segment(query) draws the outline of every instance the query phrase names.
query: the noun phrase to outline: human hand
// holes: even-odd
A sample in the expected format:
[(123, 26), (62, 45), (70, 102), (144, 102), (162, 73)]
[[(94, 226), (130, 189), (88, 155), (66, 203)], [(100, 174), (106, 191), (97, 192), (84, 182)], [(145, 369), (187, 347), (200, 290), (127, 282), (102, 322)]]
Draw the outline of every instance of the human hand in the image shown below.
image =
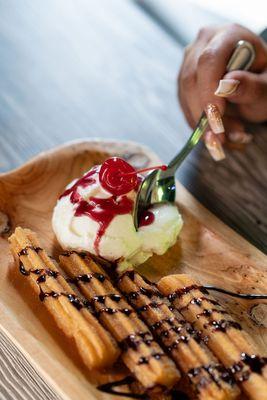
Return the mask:
[[(215, 159), (223, 159), (224, 153), (221, 145), (225, 140), (224, 130), (227, 140), (236, 143), (246, 143), (251, 140), (251, 136), (245, 132), (243, 120), (254, 122), (262, 122), (267, 120), (267, 46), (263, 40), (248, 29), (236, 24), (232, 24), (221, 27), (209, 27), (201, 29), (195, 41), (186, 48), (183, 62), (179, 76), (179, 97), (181, 105), (189, 125), (194, 128), (203, 110), (206, 111), (209, 121), (210, 129), (205, 136), (205, 142)], [(249, 71), (233, 71), (225, 73), (227, 64), (236, 44), (240, 39), (247, 40), (255, 47), (256, 57)]]

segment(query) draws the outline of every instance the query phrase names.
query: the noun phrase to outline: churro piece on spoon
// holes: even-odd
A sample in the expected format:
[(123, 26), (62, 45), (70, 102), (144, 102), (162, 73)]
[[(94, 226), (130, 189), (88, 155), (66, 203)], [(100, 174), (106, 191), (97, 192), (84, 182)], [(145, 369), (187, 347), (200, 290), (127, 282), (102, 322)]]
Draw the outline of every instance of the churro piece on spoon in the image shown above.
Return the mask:
[(67, 274), (72, 278), (72, 282), (76, 284), (84, 295), (92, 305), (96, 314), (101, 322), (111, 333), (120, 344), (122, 351), (122, 359), (129, 369), (141, 383), (145, 389), (152, 389), (162, 391), (162, 388), (170, 389), (176, 384), (180, 377), (180, 374), (173, 361), (167, 356), (159, 345), (154, 339), (149, 329), (141, 320), (133, 309), (125, 299), (113, 285), (108, 277), (101, 268), (92, 259), (85, 255), (84, 257), (74, 252), (70, 252), (60, 256), (60, 264)]
[(173, 306), (179, 310), (181, 314), (208, 338), (207, 345), (214, 353), (226, 368), (230, 368), (236, 381), (251, 400), (267, 400), (267, 386), (266, 371), (267, 359), (257, 355), (257, 350), (247, 334), (242, 329), (219, 304), (198, 282), (186, 275), (169, 275), (161, 279), (158, 284), (159, 290), (171, 301)]
[(197, 398), (203, 400), (210, 400), (223, 399), (228, 400), (237, 398), (240, 392), (231, 375), (218, 361), (204, 344), (201, 339), (200, 335), (183, 319), (181, 314), (173, 312), (168, 301), (158, 290), (155, 284), (145, 279), (135, 271), (131, 270), (122, 274), (118, 280), (117, 285), (128, 301), (145, 322), (149, 326), (155, 337), (164, 347), (178, 366), (188, 378)]
[(90, 369), (96, 368), (99, 369), (112, 365), (119, 356), (119, 349), (109, 332), (106, 331), (92, 314), (82, 299), (77, 296), (65, 279), (59, 272), (56, 266), (41, 247), (36, 235), (32, 231), (18, 227), (15, 232), (9, 239), (11, 249), (15, 259), (19, 266), (20, 271), (28, 281), (32, 290), (33, 296), (38, 296), (60, 329), (68, 339), (74, 342), (81, 357), (85, 365)]

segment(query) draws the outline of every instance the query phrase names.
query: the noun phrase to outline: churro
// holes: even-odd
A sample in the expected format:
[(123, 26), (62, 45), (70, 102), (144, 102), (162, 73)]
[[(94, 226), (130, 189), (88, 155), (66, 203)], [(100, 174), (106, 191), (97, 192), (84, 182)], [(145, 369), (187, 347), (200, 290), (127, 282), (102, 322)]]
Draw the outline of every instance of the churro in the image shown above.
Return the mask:
[(177, 365), (189, 379), (191, 385), (198, 399), (204, 400), (227, 399), (236, 399), (240, 392), (231, 375), (216, 358), (212, 354), (202, 341), (201, 335), (196, 331), (183, 319), (181, 314), (172, 312), (170, 304), (158, 290), (156, 285), (148, 281), (135, 271), (131, 270), (122, 274), (117, 283), (118, 287), (136, 311), (150, 328), (156, 338), (161, 344)]
[(122, 350), (122, 359), (128, 368), (141, 383), (145, 389), (152, 389), (162, 391), (163, 388), (172, 388), (180, 378), (180, 374), (174, 363), (167, 355), (160, 346), (154, 339), (152, 333), (117, 289), (113, 285), (111, 281), (104, 271), (90, 258), (86, 254), (84, 257), (74, 252), (70, 252), (60, 256), (60, 264), (91, 304), (100, 321), (119, 343)]
[(65, 336), (75, 343), (80, 356), (85, 364), (89, 369), (106, 367), (112, 365), (118, 357), (120, 352), (118, 347), (111, 335), (101, 325), (91, 313), (86, 303), (78, 296), (75, 293), (65, 279), (60, 273), (56, 265), (42, 248), (35, 234), (28, 229), (16, 228), (15, 232), (9, 239), (12, 252), (21, 272), (29, 282), (34, 296), (39, 297), (58, 326)]
[(207, 337), (207, 345), (224, 365), (227, 368), (231, 371), (236, 381), (251, 400), (267, 400), (267, 386), (266, 371), (267, 359), (257, 355), (257, 350), (249, 336), (244, 332), (239, 324), (233, 320), (230, 316), (220, 305), (198, 282), (186, 275), (172, 275), (163, 278), (159, 281), (158, 286), (159, 290), (169, 299), (174, 307), (178, 309), (185, 319), (190, 322)]

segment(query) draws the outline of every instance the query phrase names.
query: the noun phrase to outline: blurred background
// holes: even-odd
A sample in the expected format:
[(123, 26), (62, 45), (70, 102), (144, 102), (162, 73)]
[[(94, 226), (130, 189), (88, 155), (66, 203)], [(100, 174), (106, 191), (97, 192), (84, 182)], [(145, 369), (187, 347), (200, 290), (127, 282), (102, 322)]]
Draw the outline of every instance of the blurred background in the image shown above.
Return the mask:
[(264, 1), (258, 0), (253, 1), (231, 0), (216, 1), (212, 0), (135, 0), (135, 2), (145, 9), (153, 18), (153, 16), (161, 22), (166, 28), (180, 43), (185, 45), (191, 42), (195, 37), (199, 29), (206, 25), (214, 25), (232, 22), (239, 23), (256, 32), (260, 32), (266, 28), (267, 24), (267, 5)]
[[(166, 162), (180, 149), (190, 133), (177, 101), (176, 79), (183, 55), (184, 47), (193, 40), (200, 28), (206, 25), (239, 22), (258, 33), (267, 26), (267, 3), (260, 0), (246, 1), (176, 0), (0, 0), (0, 173), (16, 167), (39, 152), (75, 138), (97, 137), (139, 141), (151, 147)], [(178, 179), (205, 205), (261, 249), (267, 252), (267, 206), (266, 202), (267, 180), (266, 155), (267, 149), (266, 126), (249, 127), (255, 134), (255, 139), (245, 153), (229, 152), (225, 161), (215, 164), (201, 144), (178, 172)]]

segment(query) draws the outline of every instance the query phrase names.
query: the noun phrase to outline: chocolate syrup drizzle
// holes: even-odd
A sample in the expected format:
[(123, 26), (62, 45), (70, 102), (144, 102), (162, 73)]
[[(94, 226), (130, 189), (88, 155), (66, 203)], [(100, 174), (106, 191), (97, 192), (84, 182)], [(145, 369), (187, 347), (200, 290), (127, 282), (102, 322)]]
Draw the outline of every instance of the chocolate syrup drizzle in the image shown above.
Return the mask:
[[(183, 319), (180, 319), (175, 316), (163, 319), (152, 324), (149, 324), (145, 316), (139, 315), (141, 317), (160, 341), (162, 346), (169, 355), (176, 349), (177, 349), (180, 343), (188, 343), (190, 339), (194, 338), (199, 343), (205, 341), (202, 335), (201, 331), (197, 331)], [(201, 373), (204, 369), (208, 374), (210, 379), (214, 381), (219, 386), (221, 385), (220, 378), (231, 385), (235, 383), (232, 374), (222, 364), (206, 365), (190, 370), (187, 374), (188, 378), (192, 381), (193, 377), (200, 375), (198, 382), (193, 381), (197, 391), (208, 383), (208, 377), (203, 376)], [(136, 303), (141, 293), (150, 299), (157, 295), (157, 287), (145, 292), (142, 287), (139, 287), (137, 291), (131, 292), (123, 291), (124, 296), (128, 299), (137, 312), (148, 311), (152, 303), (154, 308), (160, 308), (163, 304), (168, 305), (168, 300), (166, 297), (164, 303), (159, 301), (158, 302), (154, 301), (141, 307), (136, 307)], [(177, 333), (177, 335), (171, 343), (166, 343), (165, 339), (169, 337), (172, 331)], [(130, 276), (131, 280), (134, 281), (134, 273), (131, 271)], [(164, 329), (163, 326), (166, 323), (168, 327)], [(125, 274), (129, 276), (129, 272)], [(161, 295), (160, 298), (165, 297)]]
[[(118, 391), (115, 388), (126, 385), (134, 384), (133, 383), (137, 381), (134, 377), (130, 376), (127, 377), (120, 380), (111, 382), (104, 384), (98, 386), (97, 389), (105, 393), (106, 393), (119, 396), (124, 396), (129, 398), (136, 399), (149, 400), (150, 398), (149, 393), (130, 393)], [(188, 396), (183, 392), (178, 390), (173, 389), (170, 394), (172, 400), (189, 400)]]
[(248, 300), (261, 299), (267, 299), (267, 294), (257, 294), (239, 293), (233, 292), (225, 289), (214, 286), (208, 285), (206, 285), (202, 287), (208, 290), (215, 291), (234, 297)]
[[(34, 274), (39, 276), (36, 281), (39, 286), (40, 291), (39, 295), (39, 299), (43, 302), (46, 298), (51, 297), (56, 299), (62, 296), (66, 297), (73, 306), (78, 310), (85, 308), (89, 310), (92, 314), (98, 317), (103, 313), (113, 314), (116, 312), (120, 312), (126, 315), (130, 315), (134, 310), (128, 308), (118, 309), (114, 309), (109, 307), (105, 307), (97, 311), (93, 311), (93, 304), (97, 302), (104, 304), (105, 302), (105, 298), (108, 297), (117, 302), (119, 302), (122, 296), (115, 294), (96, 296), (90, 301), (81, 298), (72, 293), (58, 292), (52, 291), (48, 292), (44, 292), (40, 284), (45, 282), (47, 277), (51, 277), (55, 279), (61, 274), (57, 271), (49, 269), (32, 269), (26, 270), (21, 260), (20, 262), (19, 267), (20, 272), (25, 276), (29, 276), (30, 274)], [(66, 280), (71, 283), (77, 283), (80, 281), (84, 283), (88, 283), (94, 278), (100, 281), (101, 283), (105, 281), (106, 277), (105, 275), (98, 273), (80, 275), (73, 279)], [(18, 256), (27, 255), (29, 249), (36, 251), (37, 253), (43, 249), (31, 246), (27, 246), (18, 253)], [(71, 253), (67, 253), (70, 255)]]
[[(218, 331), (225, 332), (230, 328), (234, 328), (238, 330), (242, 330), (241, 324), (231, 320), (222, 319), (218, 320), (211, 320), (204, 324), (205, 329), (210, 325), (214, 331)], [(203, 287), (195, 285), (190, 286), (177, 290), (168, 296), (169, 301), (174, 302), (178, 298), (179, 298), (193, 290), (199, 290), (203, 293), (208, 294), (208, 292), (205, 287), (203, 292)], [(190, 304), (195, 304), (199, 306), (205, 301), (213, 305), (221, 306), (220, 303), (215, 300), (209, 298), (205, 296), (197, 297), (192, 299), (184, 306), (178, 309), (179, 313), (187, 310)], [(229, 315), (227, 311), (222, 309), (218, 310), (215, 308), (205, 309), (195, 316), (198, 320), (202, 316), (207, 317), (207, 318), (211, 317), (213, 313), (217, 313)]]
[[(148, 325), (152, 332), (157, 330), (161, 330), (163, 324), (168, 323), (169, 327), (156, 334), (158, 335), (156, 336), (164, 338), (169, 337), (171, 330), (177, 333), (181, 332), (184, 325), (187, 333), (197, 341), (199, 342), (202, 340), (202, 336), (201, 332), (194, 329), (189, 325), (185, 326), (187, 323), (184, 319), (179, 319), (176, 317), (171, 317), (169, 318), (163, 319), (151, 325)], [(165, 302), (152, 301), (149, 303), (139, 307), (134, 306), (133, 302), (137, 300), (140, 295), (144, 295), (150, 299), (154, 296), (158, 297), (162, 299), (166, 297), (158, 290), (156, 285), (151, 282), (143, 277), (141, 278), (148, 284), (153, 286), (153, 289), (141, 287), (136, 291), (132, 292), (122, 292), (126, 298), (134, 307), (136, 312), (140, 314), (149, 310), (149, 308), (158, 308), (165, 304), (168, 305), (167, 298)], [(180, 342), (186, 343), (190, 340), (190, 336), (181, 334), (177, 340), (166, 348), (166, 352), (170, 352), (176, 348)], [(132, 271), (126, 271), (119, 279), (120, 282), (124, 276), (129, 277), (133, 282), (135, 277), (135, 271), (131, 270)], [(140, 315), (147, 325), (148, 324), (145, 318)], [(175, 307), (168, 306), (170, 309)], [(180, 326), (176, 326), (178, 322)]]
[[(208, 365), (204, 365), (190, 369), (187, 374), (190, 380), (194, 378), (200, 374), (202, 370), (206, 371), (209, 375), (210, 378), (221, 388), (221, 384), (220, 379), (221, 379), (225, 382), (230, 385), (234, 385), (235, 383), (232, 373), (229, 369), (225, 368), (222, 364), (212, 364)], [(204, 375), (197, 384), (196, 387), (197, 390), (206, 385), (207, 381), (207, 379)]]
[(113, 388), (115, 388), (126, 385), (129, 385), (137, 381), (136, 380), (133, 376), (129, 376), (125, 378), (118, 381), (115, 381), (100, 385), (96, 388), (99, 390), (106, 393), (115, 395), (119, 396), (123, 396), (135, 399), (149, 400), (149, 396), (145, 393), (138, 394), (123, 392), (118, 391)]
[[(267, 365), (267, 357), (261, 357), (257, 355), (249, 355), (245, 353), (241, 353), (240, 360), (227, 369), (224, 368), (223, 376), (229, 381), (234, 374), (234, 381), (242, 382), (249, 379), (251, 373), (261, 373), (263, 368)], [(267, 295), (243, 294), (234, 293), (227, 290), (211, 286), (204, 286), (192, 285), (177, 290), (168, 296), (169, 301), (173, 302), (178, 298), (179, 298), (193, 290), (198, 290), (205, 294), (209, 294), (208, 290), (215, 290), (235, 297), (239, 297), (243, 299), (252, 299), (267, 298)], [(216, 331), (226, 332), (230, 327), (239, 330), (243, 330), (240, 324), (231, 320), (219, 319), (221, 320), (210, 320), (204, 325), (204, 329), (211, 325)], [(194, 304), (201, 306), (203, 301), (206, 301), (214, 305), (220, 306), (220, 303), (205, 296), (190, 299), (188, 304), (179, 309), (180, 312), (188, 308), (190, 304)], [(217, 312), (221, 314), (230, 314), (224, 310), (218, 310), (214, 309), (205, 309), (195, 317), (199, 318), (202, 316), (208, 317), (212, 316), (213, 312)], [(190, 373), (198, 373), (195, 369)], [(246, 365), (250, 369), (245, 369)]]
[(133, 349), (137, 349), (139, 345), (143, 342), (149, 346), (151, 345), (152, 341), (154, 341), (153, 337), (149, 331), (144, 331), (146, 332), (140, 332), (131, 334), (124, 338), (119, 344), (120, 348), (124, 351), (126, 351), (130, 348)]
[(37, 254), (41, 251), (44, 250), (40, 247), (36, 247), (31, 245), (27, 245), (29, 246), (24, 247), (18, 254), (19, 257), (23, 255), (28, 255), (28, 251), (29, 249), (36, 252)]
[[(98, 317), (103, 313), (113, 314), (117, 312), (120, 312), (128, 316), (134, 311), (132, 308), (116, 308), (104, 307), (99, 310), (95, 309), (94, 304), (99, 303), (105, 305), (106, 298), (109, 298), (118, 304), (123, 297), (119, 294), (111, 294), (95, 296), (90, 300), (85, 300), (71, 293), (44, 292), (40, 284), (45, 282), (47, 277), (57, 279), (60, 273), (50, 269), (42, 269), (34, 268), (26, 270), (21, 260), (20, 262), (19, 269), (22, 275), (27, 276), (33, 274), (38, 276), (36, 283), (39, 285), (40, 291), (39, 297), (42, 302), (49, 297), (56, 299), (61, 296), (65, 296), (78, 311), (84, 308), (88, 309), (92, 314)], [(221, 365), (216, 364), (195, 368), (189, 371), (188, 376), (193, 377), (199, 374), (200, 368), (204, 368), (217, 384), (219, 379), (214, 375), (215, 369), (219, 373), (221, 378), (230, 384), (234, 383), (233, 374), (235, 377), (235, 381), (241, 382), (247, 380), (252, 372), (261, 373), (263, 368), (267, 365), (267, 358), (254, 355), (250, 355), (242, 353), (239, 361), (230, 368), (226, 369)], [(218, 302), (205, 296), (209, 294), (208, 290), (216, 290), (220, 292), (244, 299), (267, 298), (267, 295), (245, 294), (234, 293), (220, 288), (208, 286), (191, 285), (177, 290), (166, 298), (171, 303), (193, 290), (199, 290), (204, 296), (191, 299), (187, 305), (177, 310), (181, 312), (186, 309), (191, 304), (196, 304), (201, 306), (202, 302), (206, 301), (213, 305), (221, 306)], [(149, 326), (152, 332), (160, 329), (163, 323), (168, 323), (169, 328), (160, 332), (158, 336), (168, 337), (172, 330), (179, 334), (184, 326), (189, 335), (180, 335), (179, 338), (166, 348), (167, 353), (171, 353), (176, 348), (180, 342), (187, 343), (193, 336), (197, 341), (206, 340), (202, 337), (202, 333), (187, 325), (187, 321), (173, 317), (156, 322)], [(142, 277), (146, 283), (153, 287), (149, 288), (141, 287), (138, 291), (126, 293), (123, 293), (130, 303), (138, 299), (139, 295), (144, 295), (152, 300), (149, 304), (136, 308), (136, 311), (142, 319), (142, 313), (147, 311), (151, 308), (157, 308), (166, 303), (154, 301), (152, 296), (156, 296), (161, 299), (166, 297), (157, 290), (157, 285)], [(136, 349), (142, 341), (148, 346), (155, 340), (153, 335), (148, 331), (131, 334), (119, 343), (121, 349), (126, 352), (129, 348)], [(98, 386), (98, 389), (107, 393), (114, 394), (118, 396), (127, 396), (136, 399), (149, 399), (148, 394), (144, 393), (140, 394), (133, 394), (118, 392), (113, 388), (120, 386), (133, 383), (135, 379), (132, 377), (128, 377), (120, 381), (114, 382)], [(210, 320), (205, 324), (211, 326), (217, 331), (226, 332), (228, 328), (232, 327), (241, 331), (241, 326), (237, 323), (230, 320), (221, 319), (219, 320)], [(99, 273), (91, 273), (77, 276), (67, 281), (74, 284), (85, 283), (89, 283), (92, 279), (96, 279), (103, 283), (107, 277), (103, 274)], [(148, 364), (151, 356), (158, 360), (167, 355), (163, 352), (153, 353), (150, 357), (140, 357), (137, 365)], [(197, 315), (197, 319), (202, 316), (211, 317), (214, 311), (223, 314), (228, 314), (223, 310), (219, 310), (213, 309), (206, 309)], [(27, 246), (18, 253), (19, 257), (27, 255), (29, 249), (38, 253), (43, 250), (41, 247)], [(126, 272), (117, 279), (120, 280), (126, 275), (133, 281), (135, 277), (135, 270), (126, 271)], [(177, 395), (178, 392), (173, 391), (173, 399), (180, 399)], [(199, 381), (199, 385), (205, 384), (205, 379)], [(70, 256), (73, 252), (64, 253), (65, 256)], [(85, 259), (87, 253), (79, 254)], [(181, 326), (176, 326), (174, 322), (178, 322)], [(175, 307), (171, 306), (169, 308), (175, 310)], [(245, 366), (250, 368), (244, 370)], [(181, 400), (187, 398), (182, 396)], [(187, 395), (180, 393), (181, 396)]]
[(103, 274), (95, 272), (96, 273), (85, 274), (79, 275), (74, 278), (69, 278), (66, 280), (70, 283), (77, 284), (80, 282), (84, 283), (88, 283), (94, 278), (95, 278), (101, 282), (104, 282), (106, 278)]
[(178, 289), (174, 292), (167, 296), (167, 297), (170, 302), (174, 302), (177, 298), (181, 298), (183, 295), (187, 294), (193, 290), (198, 290), (202, 293), (204, 294), (208, 294), (208, 291), (202, 286), (194, 284), (195, 285), (192, 285)]
[[(189, 309), (188, 308), (190, 304), (195, 305), (201, 306), (204, 300), (211, 304), (215, 306), (220, 306), (220, 303), (215, 300), (209, 298), (205, 296), (201, 296), (203, 297), (197, 297), (190, 300), (185, 306), (178, 308), (179, 313), (180, 312), (182, 312), (187, 309)], [(173, 302), (176, 300), (170, 300), (170, 299), (168, 296), (169, 301)], [(173, 296), (172, 294), (169, 296)], [(174, 309), (176, 308), (174, 307), (173, 307)]]
[[(95, 309), (95, 303), (99, 303), (105, 305), (106, 298), (110, 298), (118, 304), (122, 298), (121, 294), (111, 294), (95, 296), (90, 300), (84, 300), (74, 294), (70, 293), (50, 291), (51, 292), (44, 292), (40, 284), (46, 281), (47, 276), (55, 278), (55, 279), (60, 275), (59, 272), (48, 269), (34, 269), (26, 270), (22, 262), (20, 260), (20, 272), (26, 276), (32, 274), (40, 275), (36, 281), (40, 289), (39, 299), (42, 301), (49, 297), (56, 299), (62, 296), (66, 297), (77, 310), (84, 308), (88, 309), (93, 315), (99, 318), (101, 314), (106, 313), (111, 315), (119, 312), (128, 316), (134, 311), (131, 307), (119, 308), (104, 307), (100, 309)], [(150, 332), (146, 331), (130, 335), (123, 340), (119, 345), (125, 352), (129, 348), (136, 349), (141, 343), (145, 343), (149, 347), (154, 340), (154, 339)], [(90, 283), (91, 279), (96, 279), (102, 283), (106, 280), (106, 276), (103, 274), (95, 272), (94, 273), (79, 275), (74, 278), (68, 279), (68, 282), (75, 284), (84, 283)], [(139, 365), (148, 364), (151, 358), (158, 360), (167, 355), (162, 352), (156, 352), (147, 357), (140, 357), (136, 364)], [(29, 247), (22, 250), (19, 254), (24, 256), (26, 254)], [(141, 292), (146, 293), (152, 296), (152, 294), (144, 288)], [(64, 256), (69, 256), (74, 252), (66, 252)], [(32, 250), (36, 250), (34, 248), (30, 247)], [(154, 302), (151, 306), (155, 306)]]
[[(222, 365), (218, 364), (203, 366), (190, 370), (187, 375), (189, 379), (198, 375), (202, 369), (206, 370), (213, 381), (220, 386), (219, 378), (231, 385), (237, 381), (241, 382), (247, 380), (252, 372), (261, 373), (262, 368), (267, 365), (267, 358), (242, 353), (239, 362), (235, 363), (231, 368), (226, 368)], [(197, 285), (193, 285), (176, 290), (166, 298), (172, 303), (179, 298), (193, 290), (199, 290), (204, 296), (191, 299), (188, 304), (178, 311), (184, 310), (191, 304), (202, 305), (204, 300), (215, 306), (220, 306), (219, 302), (208, 297), (205, 295), (209, 294), (207, 288)], [(186, 325), (186, 321), (180, 320), (174, 317), (161, 320), (151, 325), (148, 325), (152, 332), (158, 330), (157, 335), (160, 340), (168, 336), (172, 330), (178, 333), (182, 331), (184, 325)], [(178, 346), (180, 342), (187, 343), (193, 337), (198, 341), (207, 341), (202, 336), (201, 332), (196, 331), (190, 326), (186, 328), (189, 336), (180, 334), (178, 338), (171, 344), (167, 347), (163, 346), (169, 354)], [(220, 331), (225, 332), (230, 328), (234, 328), (238, 330), (242, 329), (239, 323), (231, 320), (221, 319), (219, 320), (210, 320), (204, 325), (212, 326), (215, 331)], [(130, 302), (134, 306), (135, 301), (137, 301), (140, 294), (144, 294), (150, 299), (158, 295), (156, 287), (146, 292), (141, 286), (138, 291), (134, 292), (124, 293), (125, 296)], [(217, 310), (215, 307), (210, 309), (205, 309), (195, 317), (199, 318), (202, 316), (211, 317), (213, 313), (228, 314), (226, 310)], [(148, 311), (149, 307), (158, 308), (164, 303), (154, 301), (141, 307), (134, 307), (138, 313)], [(135, 278), (135, 271), (128, 271), (122, 275), (127, 275), (133, 282)], [(198, 389), (207, 383), (207, 380), (204, 376), (196, 385)], [(160, 331), (164, 323), (167, 323), (171, 326), (167, 329)], [(175, 326), (176, 319), (183, 326)], [(168, 307), (174, 310), (176, 307)], [(250, 369), (245, 369), (247, 365)], [(147, 280), (146, 283), (151, 284)], [(165, 296), (160, 296), (161, 299)]]

